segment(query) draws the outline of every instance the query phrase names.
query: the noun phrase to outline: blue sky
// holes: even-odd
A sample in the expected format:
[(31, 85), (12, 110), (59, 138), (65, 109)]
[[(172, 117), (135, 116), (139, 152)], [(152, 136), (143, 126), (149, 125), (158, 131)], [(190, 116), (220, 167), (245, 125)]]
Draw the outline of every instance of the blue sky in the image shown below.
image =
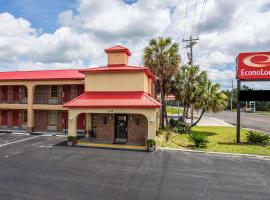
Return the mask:
[(26, 19), (31, 22), (32, 26), (38, 29), (42, 29), (45, 32), (54, 32), (59, 26), (57, 19), (59, 13), (65, 10), (71, 9), (75, 11), (76, 10), (77, 2), (76, 0), (0, 0), (0, 12), (8, 12), (18, 18), (21, 17)]
[[(59, 13), (65, 10), (71, 10), (75, 12), (78, 5), (78, 0), (0, 0), (0, 12), (8, 12), (12, 14), (16, 17), (22, 17), (26, 19), (32, 23), (32, 26), (38, 29), (42, 29), (45, 32), (54, 32), (59, 26), (57, 19)], [(130, 5), (137, 2), (137, 0), (122, 0), (126, 3)]]

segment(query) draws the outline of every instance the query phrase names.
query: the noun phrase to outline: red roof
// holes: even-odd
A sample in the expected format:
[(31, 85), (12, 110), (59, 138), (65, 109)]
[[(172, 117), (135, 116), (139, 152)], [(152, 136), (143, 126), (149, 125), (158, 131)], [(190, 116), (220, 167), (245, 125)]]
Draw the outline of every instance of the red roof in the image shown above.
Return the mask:
[(138, 72), (140, 71), (145, 72), (148, 77), (153, 78), (154, 78), (154, 76), (149, 68), (145, 67), (132, 66), (120, 65), (113, 65), (115, 66), (98, 67), (95, 68), (83, 69), (78, 72), (85, 73), (96, 73), (113, 72)]
[(80, 73), (79, 70), (80, 69), (68, 69), (66, 70), (47, 70), (27, 71), (18, 71), (4, 72), (0, 72), (0, 81), (11, 80), (41, 80), (60, 79), (84, 79), (84, 74)]
[(86, 92), (74, 99), (64, 104), (64, 107), (75, 107), (96, 108), (120, 108), (118, 107), (125, 108), (160, 108), (161, 104), (151, 96), (144, 92)]
[(105, 52), (108, 53), (123, 52), (125, 52), (129, 57), (131, 54), (131, 53), (128, 48), (124, 47), (120, 45), (115, 45), (117, 46), (114, 46), (110, 48), (105, 49)]

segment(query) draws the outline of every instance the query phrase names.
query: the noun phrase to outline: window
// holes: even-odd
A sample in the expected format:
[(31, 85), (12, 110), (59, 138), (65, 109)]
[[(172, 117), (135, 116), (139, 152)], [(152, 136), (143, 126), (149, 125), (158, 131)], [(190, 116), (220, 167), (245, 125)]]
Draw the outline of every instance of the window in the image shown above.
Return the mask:
[(48, 125), (51, 126), (56, 126), (57, 124), (58, 119), (57, 121), (58, 118), (57, 111), (49, 111), (48, 114)]
[(8, 86), (8, 101), (10, 104), (13, 100), (13, 87), (12, 86)]
[(51, 86), (51, 97), (58, 97), (58, 87), (56, 86)]
[(77, 95), (77, 90), (76, 85), (71, 85), (70, 99), (74, 99)]
[(27, 89), (24, 85), (22, 88), (22, 96), (23, 98), (27, 98), (28, 92), (27, 94)]

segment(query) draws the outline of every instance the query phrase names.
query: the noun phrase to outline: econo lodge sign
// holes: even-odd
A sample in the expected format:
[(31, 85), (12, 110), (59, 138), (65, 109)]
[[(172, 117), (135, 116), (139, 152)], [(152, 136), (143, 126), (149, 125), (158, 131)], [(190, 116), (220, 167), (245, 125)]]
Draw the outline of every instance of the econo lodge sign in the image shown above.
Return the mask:
[(263, 80), (267, 79), (270, 80), (270, 52), (255, 52), (251, 53), (241, 53), (238, 55), (237, 62), (237, 76), (239, 80)]

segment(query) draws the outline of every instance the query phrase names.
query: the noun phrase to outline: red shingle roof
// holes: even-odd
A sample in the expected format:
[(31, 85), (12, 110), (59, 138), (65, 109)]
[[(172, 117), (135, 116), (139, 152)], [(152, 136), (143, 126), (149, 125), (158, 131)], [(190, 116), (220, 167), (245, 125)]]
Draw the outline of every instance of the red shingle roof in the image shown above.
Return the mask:
[(0, 81), (13, 80), (41, 80), (60, 79), (84, 79), (84, 74), (80, 73), (79, 70), (80, 69), (68, 69), (66, 70), (47, 70), (27, 71), (18, 71), (4, 72), (0, 72)]
[(149, 108), (160, 108), (161, 104), (145, 92), (85, 92), (85, 93), (74, 99), (64, 104), (64, 107), (74, 107), (95, 108)]

